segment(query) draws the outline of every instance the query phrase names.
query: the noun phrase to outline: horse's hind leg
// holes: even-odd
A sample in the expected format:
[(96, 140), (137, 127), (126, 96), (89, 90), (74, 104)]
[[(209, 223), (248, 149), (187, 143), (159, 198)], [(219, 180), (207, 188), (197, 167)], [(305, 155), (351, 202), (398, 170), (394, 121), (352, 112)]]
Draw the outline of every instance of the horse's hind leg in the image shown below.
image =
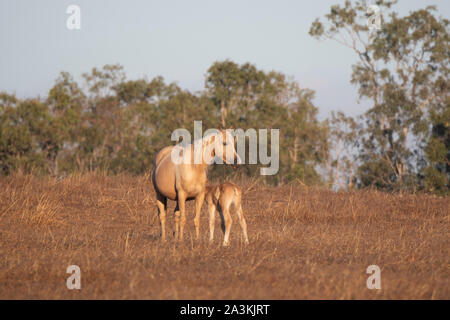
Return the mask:
[(175, 240), (178, 240), (179, 236), (180, 224), (180, 211), (178, 203), (177, 204), (174, 212), (175, 218)]
[(201, 211), (203, 204), (205, 196), (205, 193), (200, 193), (195, 199), (195, 216), (194, 221), (196, 233), (196, 237), (197, 241), (199, 239), (200, 219)]
[(165, 226), (166, 216), (167, 202), (167, 198), (163, 196), (158, 192), (155, 194), (157, 195), (157, 199), (156, 204), (157, 202), (158, 211), (161, 227), (161, 237), (162, 241), (166, 241)]

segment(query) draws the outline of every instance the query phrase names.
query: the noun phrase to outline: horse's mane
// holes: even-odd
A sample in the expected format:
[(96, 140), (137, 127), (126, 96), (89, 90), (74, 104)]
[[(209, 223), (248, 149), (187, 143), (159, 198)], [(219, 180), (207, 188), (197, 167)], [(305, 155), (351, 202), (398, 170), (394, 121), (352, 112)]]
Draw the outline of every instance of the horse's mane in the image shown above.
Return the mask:
[(197, 139), (193, 141), (192, 145), (200, 144), (200, 142), (203, 147), (205, 144), (205, 143), (209, 142), (212, 136), (216, 136), (219, 132), (212, 132), (207, 135)]
[[(207, 151), (206, 150), (205, 148), (206, 144), (210, 141), (212, 137), (217, 135), (220, 132), (213, 132), (195, 140), (190, 144), (188, 144), (184, 147), (192, 147), (194, 152), (196, 149), (197, 148), (201, 148), (196, 150), (201, 150), (201, 156), (203, 159), (203, 152)], [(192, 155), (195, 156), (195, 154)]]

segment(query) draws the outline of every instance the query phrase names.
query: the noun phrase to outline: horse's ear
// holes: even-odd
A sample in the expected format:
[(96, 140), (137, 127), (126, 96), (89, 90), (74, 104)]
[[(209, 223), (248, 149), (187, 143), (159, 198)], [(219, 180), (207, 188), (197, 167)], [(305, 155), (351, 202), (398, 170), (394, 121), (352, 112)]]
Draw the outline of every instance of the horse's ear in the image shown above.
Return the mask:
[(222, 130), (222, 125), (219, 123), (217, 127), (218, 130)]
[(203, 146), (213, 143), (215, 139), (215, 135), (212, 135), (207, 138), (203, 139)]

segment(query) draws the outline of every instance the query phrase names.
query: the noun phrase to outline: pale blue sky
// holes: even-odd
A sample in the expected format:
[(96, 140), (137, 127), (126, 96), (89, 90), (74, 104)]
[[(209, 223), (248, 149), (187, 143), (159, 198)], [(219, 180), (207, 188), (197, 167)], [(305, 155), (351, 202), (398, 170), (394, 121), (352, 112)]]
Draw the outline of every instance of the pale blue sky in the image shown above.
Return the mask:
[[(248, 1), (186, 0), (145, 1), (131, 0), (124, 1), (102, 0), (41, 0), (37, 1), (11, 0), (0, 0), (0, 91), (15, 93), (20, 97), (45, 96), (61, 71), (69, 71), (78, 81), (83, 72), (108, 64), (121, 63), (124, 67), (129, 79), (161, 75), (168, 81), (176, 81), (181, 87), (194, 91), (204, 89), (204, 76), (209, 66), (215, 61), (229, 58), (239, 63), (250, 62), (265, 70), (277, 70), (293, 77), (303, 86), (316, 90), (316, 104), (319, 108), (321, 118), (327, 117), (331, 110), (341, 110), (353, 115), (363, 112), (367, 104), (357, 105), (357, 90), (349, 83), (352, 64), (357, 60), (350, 50), (330, 41), (320, 42), (307, 35), (312, 21), (328, 12), (331, 5), (344, 2), (337, 0), (303, 1), (296, 0)], [(437, 5), (441, 16), (448, 18), (450, 14), (450, 0), (400, 0), (397, 8), (402, 13), (433, 4)], [(66, 9), (71, 3), (81, 7), (81, 30), (70, 31), (66, 27)]]

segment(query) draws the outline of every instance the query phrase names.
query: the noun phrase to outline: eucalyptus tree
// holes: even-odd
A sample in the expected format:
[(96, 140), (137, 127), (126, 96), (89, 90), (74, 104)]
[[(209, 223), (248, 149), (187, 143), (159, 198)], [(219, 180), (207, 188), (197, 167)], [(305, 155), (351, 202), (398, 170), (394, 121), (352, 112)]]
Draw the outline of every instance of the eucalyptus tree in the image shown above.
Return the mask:
[[(381, 13), (379, 29), (371, 29), (367, 21), (373, 18), (368, 16), (369, 1), (346, 1), (344, 5), (333, 5), (325, 18), (326, 22), (316, 19), (311, 26), (310, 34), (318, 39), (332, 39), (352, 50), (357, 58), (357, 62), (353, 65), (351, 83), (358, 87), (360, 98), (367, 99), (372, 102), (372, 106), (360, 119), (362, 128), (358, 135), (360, 139), (359, 158), (362, 162), (358, 169), (358, 178), (360, 186), (375, 185), (382, 188), (416, 188), (420, 180), (423, 169), (434, 161), (434, 168), (442, 171), (442, 163), (446, 161), (442, 155), (431, 163), (425, 151), (426, 144), (436, 140), (429, 140), (433, 129), (432, 114), (442, 114), (442, 110), (448, 108), (448, 84), (449, 46), (448, 20), (437, 16), (435, 7), (431, 6), (411, 12), (402, 18), (392, 9), (396, 2), (380, 0), (375, 2)], [(448, 132), (448, 122), (444, 126)]]

